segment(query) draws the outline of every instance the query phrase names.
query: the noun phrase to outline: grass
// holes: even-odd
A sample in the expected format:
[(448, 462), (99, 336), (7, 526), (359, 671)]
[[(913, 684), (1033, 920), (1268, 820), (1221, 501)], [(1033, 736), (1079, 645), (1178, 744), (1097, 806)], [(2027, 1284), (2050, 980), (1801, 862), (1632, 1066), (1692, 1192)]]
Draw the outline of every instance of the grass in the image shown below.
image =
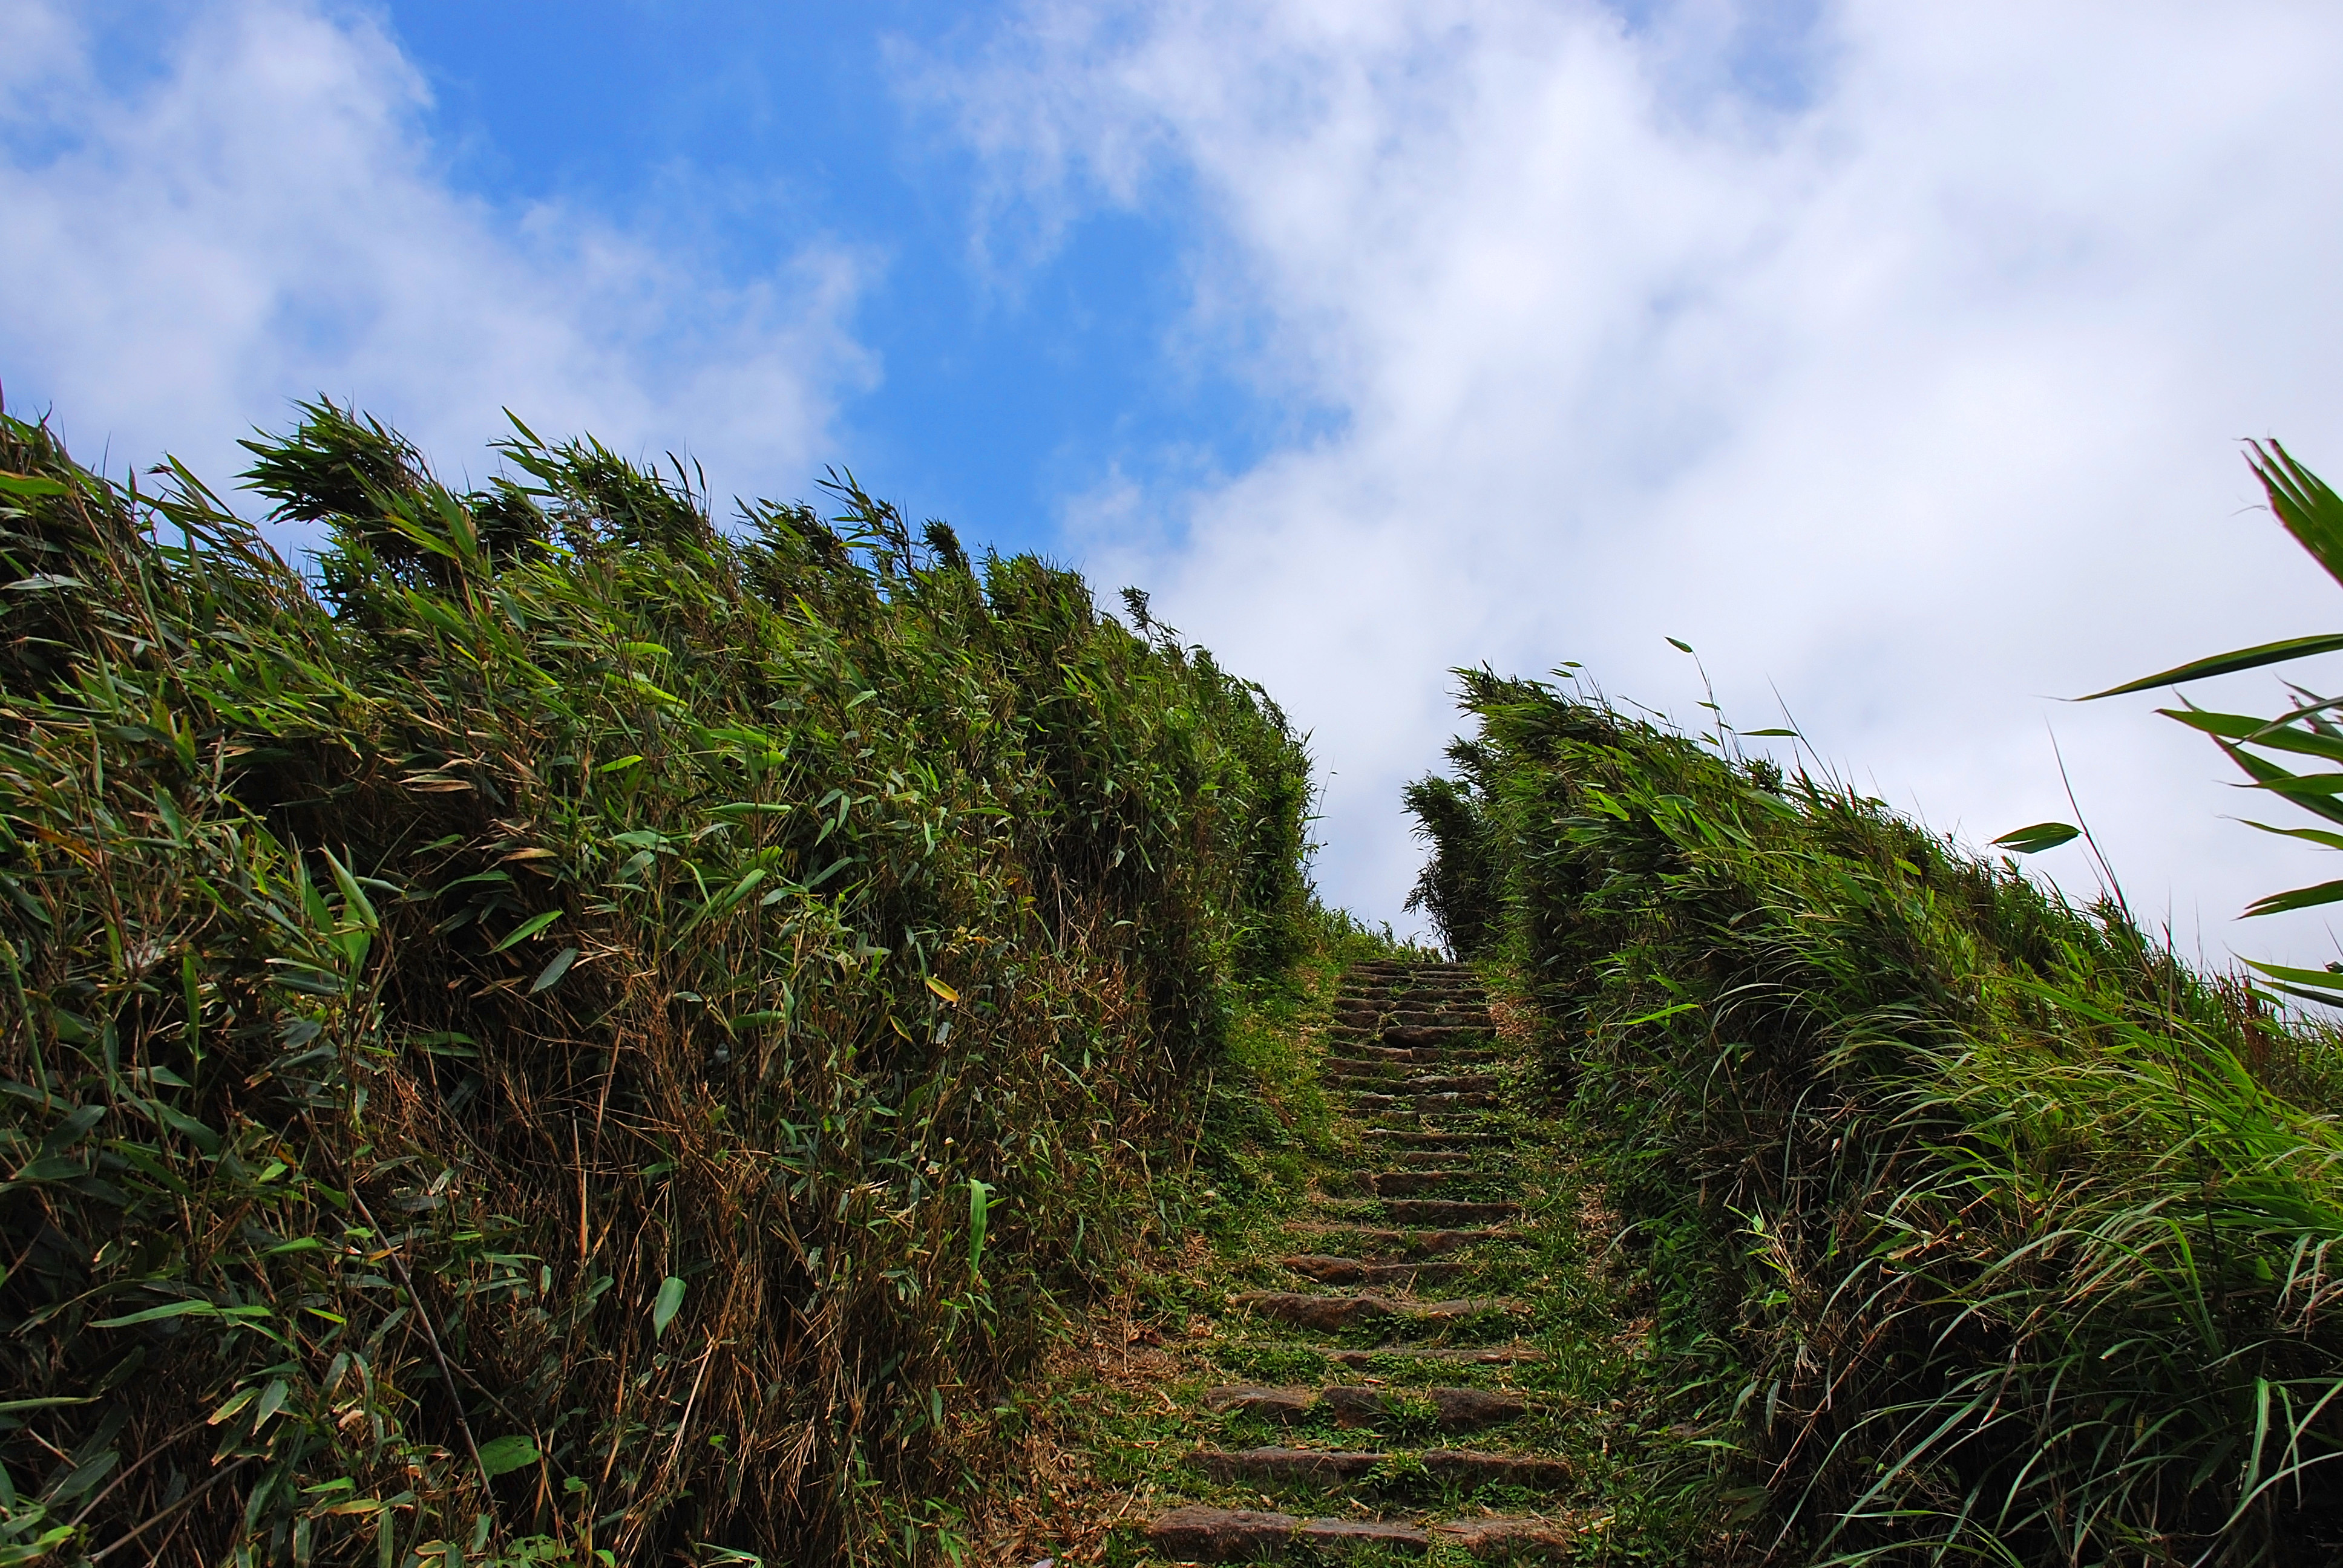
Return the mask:
[[(1732, 1545), (1706, 1434), (1684, 1425), (1650, 1310), (1651, 1282), (1612, 1245), (1610, 1216), (1549, 1101), (1533, 1091), (1540, 1070), (1527, 1055), (1509, 1069), (1516, 1093), (1488, 1124), (1503, 1134), (1511, 1192), (1526, 1200), (1520, 1241), (1481, 1243), (1445, 1256), (1464, 1265), (1453, 1293), (1518, 1295), (1529, 1310), (1438, 1327), (1391, 1323), (1329, 1333), (1277, 1322), (1231, 1305), (1236, 1292), (1309, 1290), (1277, 1261), (1297, 1245), (1280, 1225), (1302, 1216), (1311, 1191), (1333, 1191), (1369, 1157), (1351, 1122), (1324, 1114), (1322, 1097), (1289, 1088), (1317, 1112), (1288, 1125), (1273, 1116), (1237, 1112), (1208, 1129), (1198, 1170), (1219, 1196), (1192, 1214), (1192, 1229), (1141, 1259), (1121, 1292), (1071, 1323), (1041, 1384), (1012, 1531), (990, 1543), (992, 1559), (1162, 1568), (1143, 1528), (1155, 1513), (1180, 1502), (1311, 1515), (1549, 1513), (1577, 1531), (1579, 1562), (1680, 1563), (1715, 1559)], [(1236, 1033), (1252, 1042), (1258, 1083), (1299, 1085), (1316, 1079), (1323, 1028), (1343, 967), (1387, 953), (1378, 945), (1335, 941), (1303, 955), (1289, 985), (1258, 989)], [(1198, 1449), (1295, 1443), (1384, 1451), (1392, 1460), (1364, 1481), (1340, 1488), (1214, 1482), (1192, 1461)], [(1372, 1421), (1344, 1427), (1322, 1410), (1292, 1423), (1206, 1408), (1207, 1391), (1229, 1383), (1311, 1386), (1365, 1382), (1389, 1392), (1394, 1407)], [(1567, 1497), (1493, 1485), (1466, 1491), (1433, 1481), (1413, 1456), (1445, 1445), (1565, 1458), (1576, 1478)], [(1443, 1385), (1519, 1392), (1532, 1402), (1529, 1417), (1464, 1434), (1440, 1433), (1423, 1390)], [(1520, 1340), (1541, 1358), (1504, 1365), (1442, 1362), (1416, 1352)], [(1336, 1366), (1320, 1347), (1333, 1344), (1378, 1351), (1363, 1367)], [(1409, 1562), (1446, 1568), (1472, 1559), (1444, 1542)], [(1228, 1105), (1274, 1103), (1279, 1093), (1245, 1087)], [(1387, 1559), (1353, 1549), (1340, 1560), (1361, 1565)], [(1418, 1288), (1425, 1298), (1452, 1293), (1445, 1283)]]
[(1528, 978), (1550, 1030), (1545, 1057), (1560, 1111), (1627, 1225), (1676, 1422), (1723, 1446), (1715, 1499), (1755, 1513), (1777, 1555), (1829, 1562), (2316, 1563), (2343, 1548), (2343, 1341), (2334, 1251), (2343, 1237), (2343, 1081), (2333, 1031), (2281, 1012), (2246, 982), (2190, 969), (2111, 904), (2084, 910), (1838, 786), (1740, 759), (1729, 730), (1692, 738), (1626, 717), (1589, 693), (1465, 673), (1465, 703), (1479, 730), (1451, 751), (1457, 772), (1410, 792), (1436, 854), (1420, 893), (1444, 930)]
[[(1197, 1131), (1239, 1113), (1243, 988), (1283, 970), (1304, 939), (1306, 756), (1272, 703), (1132, 608), (1133, 627), (1100, 615), (1081, 579), (1032, 557), (970, 558), (944, 525), (919, 530), (846, 480), (835, 517), (760, 500), (721, 532), (690, 474), (646, 471), (590, 441), (508, 440), (508, 479), (456, 493), (395, 432), (322, 402), (255, 449), (251, 481), (283, 516), (318, 521), (329, 541), (305, 578), (188, 471), (117, 485), (75, 465), (43, 426), (0, 427), (0, 1559), (260, 1563), (959, 1561), (980, 1490), (1016, 1440), (1016, 1386), (1043, 1347), (1035, 1326), (1187, 1221)], [(1308, 1126), (1312, 1102), (1297, 1082), (1241, 1109)]]

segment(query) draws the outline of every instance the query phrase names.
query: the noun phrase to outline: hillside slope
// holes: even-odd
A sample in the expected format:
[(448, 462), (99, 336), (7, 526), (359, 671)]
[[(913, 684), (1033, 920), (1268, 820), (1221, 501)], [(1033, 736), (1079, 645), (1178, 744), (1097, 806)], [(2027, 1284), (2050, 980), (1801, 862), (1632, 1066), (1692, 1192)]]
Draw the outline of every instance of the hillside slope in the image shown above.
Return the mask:
[(2343, 1545), (2343, 1060), (2333, 1030), (2282, 1014), (2248, 985), (2187, 966), (2110, 902), (2084, 910), (1846, 789), (1741, 757), (1730, 729), (1694, 738), (1650, 725), (1574, 689), (1461, 671), (1477, 732), (1451, 749), (1456, 774), (1413, 785), (1409, 799), (1435, 850), (1419, 893), (1453, 945), (1524, 977), (1546, 1021), (1545, 1072), (1659, 1292), (1682, 1420), (1736, 1452), (1740, 1483), (1765, 1489), (1765, 1541), (1787, 1560), (2328, 1563)]
[(331, 540), (305, 581), (186, 471), (136, 495), (77, 467), (40, 426), (0, 424), (0, 1558), (408, 1563), (419, 1552), (631, 1563), (749, 1552), (776, 1562), (925, 1561), (953, 1545), (968, 1480), (989, 1462), (994, 1394), (1031, 1355), (1037, 1302), (1110, 1270), (1173, 1201), (1159, 1183), (1221, 1047), (1232, 987), (1284, 963), (1302, 917), (1306, 757), (1274, 706), (1198, 650), (1099, 616), (1081, 579), (1029, 556), (971, 563), (942, 525), (923, 532), (847, 484), (841, 518), (759, 502), (726, 535), (682, 473), (662, 479), (588, 442), (509, 441), (515, 481), (457, 494), (393, 433), (322, 403), (287, 437), (255, 444), (256, 487)]

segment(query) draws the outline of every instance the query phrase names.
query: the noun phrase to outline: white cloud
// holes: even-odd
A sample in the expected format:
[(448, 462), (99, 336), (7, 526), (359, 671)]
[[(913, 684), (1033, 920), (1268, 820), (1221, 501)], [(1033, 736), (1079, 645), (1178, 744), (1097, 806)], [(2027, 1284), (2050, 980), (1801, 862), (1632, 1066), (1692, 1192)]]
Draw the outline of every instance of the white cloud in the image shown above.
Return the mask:
[(812, 243), (748, 284), (719, 280), (689, 256), (555, 204), (509, 214), (451, 189), (423, 126), (428, 98), (420, 75), (370, 14), (311, 0), (235, 0), (186, 12), (139, 9), (116, 23), (164, 34), (157, 71), (125, 85), (120, 35), (96, 35), (75, 7), (52, 0), (0, 0), (0, 376), (19, 415), (48, 407), (79, 457), (145, 465), (168, 448), (217, 484), (247, 461), (233, 443), (254, 426), (282, 427), (292, 398), (326, 391), (398, 425), (450, 474), (484, 474), (508, 406), (548, 437), (590, 429), (623, 452), (699, 456), (719, 491), (797, 487), (823, 446), (834, 393), (867, 383), (873, 368), (844, 326), (866, 268), (849, 250)]
[[(1576, 658), (1610, 689), (1691, 713), (1698, 681), (1663, 636), (1695, 642), (1741, 724), (1776, 723), (1775, 685), (1830, 761), (1972, 840), (2067, 810), (2044, 725), (2055, 724), (2083, 804), (2143, 913), (2172, 916), (2183, 944), (2326, 958), (2325, 922), (2230, 924), (2250, 896), (2333, 873), (2311, 856), (2217, 818), (2243, 809), (2216, 753), (2134, 700), (2076, 709), (2046, 702), (2218, 649), (2335, 626), (2343, 605), (2263, 513), (2234, 442), (2273, 431), (2343, 481), (2343, 117), (2324, 70), (2343, 46), (2343, 15), (2299, 5), (1833, 5), (1785, 37), (1768, 5), (1679, 5), (1638, 27), (1595, 5), (1502, 0), (1183, 0), (1144, 9), (1036, 4), (960, 72), (957, 113), (1001, 185), (987, 220), (1048, 229), (1087, 204), (1199, 202), (1198, 311), (1269, 392), (1339, 414), (1335, 434), (1290, 444), (1228, 481), (1151, 499), (1177, 548), (1119, 548), (1113, 531), (1081, 536), (1102, 577), (1151, 583), (1162, 614), (1270, 686), (1313, 731), (1330, 768), (1328, 892), (1376, 916), (1395, 916), (1416, 861), (1395, 797), (1453, 730), (1444, 668), (1483, 662), (1526, 674)], [(2087, 892), (2078, 849), (2049, 864)], [(2256, 675), (2237, 700), (2268, 703), (2275, 683)]]

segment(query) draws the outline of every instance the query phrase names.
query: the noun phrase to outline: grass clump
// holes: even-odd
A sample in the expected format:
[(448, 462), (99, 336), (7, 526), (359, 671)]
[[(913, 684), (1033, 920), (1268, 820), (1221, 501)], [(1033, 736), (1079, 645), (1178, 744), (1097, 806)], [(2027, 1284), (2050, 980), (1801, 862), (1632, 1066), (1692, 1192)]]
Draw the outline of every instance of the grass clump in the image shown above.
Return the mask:
[(1163, 1173), (1192, 1150), (1238, 988), (1284, 965), (1302, 939), (1307, 759), (1274, 705), (1198, 649), (1099, 615), (1081, 579), (1031, 556), (971, 560), (944, 525), (910, 526), (847, 481), (840, 518), (759, 501), (726, 534), (687, 475), (647, 472), (592, 441), (505, 443), (512, 477), (458, 494), (394, 431), (322, 402), (286, 437), (255, 441), (254, 487), (327, 535), (312, 587), (183, 467), (144, 494), (78, 467), (41, 425), (0, 423), (0, 1556), (221, 1562), (932, 1561), (958, 1553), (968, 1482), (989, 1463), (989, 1411), (1032, 1352), (1039, 1311), (1170, 1223)]
[(1614, 1205), (1634, 1226), (1685, 1422), (1738, 1452), (1713, 1483), (1720, 1519), (1772, 1514), (1758, 1540), (1815, 1560), (2042, 1563), (2327, 1563), (2343, 1543), (2343, 1326), (2336, 1252), (2343, 1238), (2343, 1090), (2331, 1031), (2279, 1015), (2246, 984), (2186, 966), (2111, 903), (2083, 909), (1841, 787), (1738, 759), (1729, 731), (1692, 739), (1567, 689), (1462, 671), (1478, 733), (1451, 749), (1457, 776), (1418, 784), (1410, 796), (1435, 852), (1422, 894), (1447, 934), (1527, 975), (1549, 1029), (1546, 1058)]

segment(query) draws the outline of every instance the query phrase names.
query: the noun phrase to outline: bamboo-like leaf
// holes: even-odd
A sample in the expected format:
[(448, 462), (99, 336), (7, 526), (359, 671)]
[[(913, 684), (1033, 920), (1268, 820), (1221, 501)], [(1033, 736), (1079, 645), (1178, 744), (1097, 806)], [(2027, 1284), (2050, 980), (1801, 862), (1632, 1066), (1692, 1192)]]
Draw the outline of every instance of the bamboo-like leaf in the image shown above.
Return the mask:
[(2094, 700), (2246, 670), (2343, 649), (2343, 634), (2322, 634), (2261, 645), (2202, 659), (2083, 697), (2077, 700)]
[(2343, 824), (2343, 804), (2318, 790), (2292, 790), (2287, 787), (2297, 775), (2230, 742), (2220, 742), (2223, 751), (2260, 787), (2272, 789), (2305, 809), (2333, 821)]
[(2013, 830), (1992, 840), (1992, 846), (2007, 849), (2014, 853), (2029, 855), (2061, 846), (2080, 837), (2079, 829), (2064, 822), (2046, 821)]
[(101, 1329), (120, 1328), (186, 1316), (246, 1318), (266, 1318), (267, 1309), (256, 1306), (232, 1306), (224, 1308), (205, 1300), (181, 1300), (125, 1315), (95, 1322), (89, 1326)]
[(558, 908), (540, 913), (526, 921), (490, 950), (491, 953), (500, 953), (543, 931), (559, 919), (564, 911)]
[(654, 1302), (651, 1315), (655, 1337), (662, 1337), (679, 1312), (686, 1292), (686, 1282), (679, 1277), (670, 1276), (664, 1279)]
[(2247, 826), (2275, 835), (2295, 838), (2318, 844), (2326, 848), (2343, 850), (2343, 835), (2321, 829), (2307, 828), (2284, 829), (2249, 819), (2241, 819)]
[(2335, 880), (2268, 896), (2254, 901), (2243, 913), (2247, 918), (2284, 912), (2331, 903), (2343, 901), (2343, 880)]
[(540, 1452), (533, 1438), (526, 1435), (505, 1435), (479, 1444), (478, 1456), (482, 1469), (490, 1479), (537, 1464), (541, 1457)]
[(2263, 485), (2272, 508), (2284, 527), (2338, 584), (2343, 584), (2343, 498), (2291, 457), (2278, 441), (2271, 440), (2267, 447), (2258, 441), (2249, 443), (2248, 465)]
[(2246, 960), (2249, 966), (2266, 975), (2296, 986), (2315, 988), (2328, 991), (2343, 993), (2343, 971), (2320, 970), (2271, 964), (2258, 960)]
[(980, 1276), (989, 1225), (990, 1202), (992, 1188), (972, 1177), (968, 1180), (970, 1227), (969, 1264), (971, 1277)]
[(535, 994), (548, 990), (560, 980), (578, 957), (579, 949), (575, 946), (563, 948), (541, 970), (529, 988), (530, 993)]
[(2241, 744), (2249, 744), (2343, 762), (2343, 739), (2249, 716), (2215, 713), (2200, 709), (2189, 709), (2156, 710), (2161, 715), (2187, 726)]

